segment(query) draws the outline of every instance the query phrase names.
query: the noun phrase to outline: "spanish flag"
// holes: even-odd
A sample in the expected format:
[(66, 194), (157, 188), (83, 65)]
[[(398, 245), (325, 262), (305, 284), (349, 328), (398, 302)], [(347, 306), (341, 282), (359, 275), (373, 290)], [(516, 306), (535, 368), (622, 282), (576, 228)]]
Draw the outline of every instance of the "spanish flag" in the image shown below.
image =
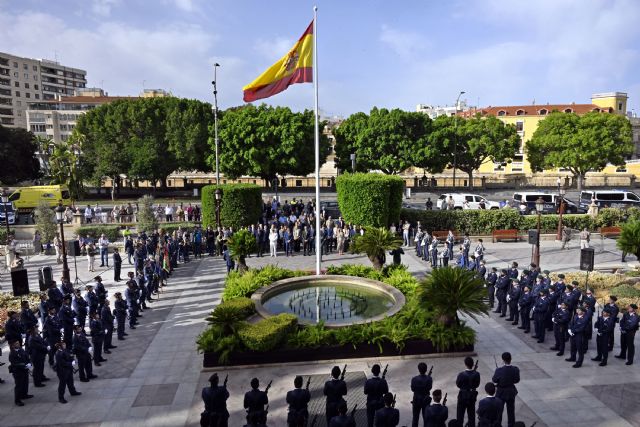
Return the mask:
[(243, 87), (244, 94), (243, 98), (245, 102), (251, 102), (256, 100), (270, 97), (283, 91), (293, 84), (298, 83), (308, 83), (313, 81), (313, 20), (306, 30), (290, 51), (276, 63), (269, 68), (251, 83)]

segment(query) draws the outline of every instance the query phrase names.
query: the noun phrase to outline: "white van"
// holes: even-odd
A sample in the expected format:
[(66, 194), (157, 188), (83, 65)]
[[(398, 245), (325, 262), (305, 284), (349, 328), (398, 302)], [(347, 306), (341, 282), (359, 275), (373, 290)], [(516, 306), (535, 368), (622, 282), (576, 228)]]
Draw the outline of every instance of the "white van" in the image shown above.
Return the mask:
[[(553, 213), (557, 213), (559, 207), (557, 194), (538, 192), (519, 192), (513, 194), (514, 207), (518, 208), (523, 215), (536, 214), (536, 202), (540, 197), (544, 202), (542, 214)], [(579, 213), (583, 213), (581, 209), (573, 202), (566, 198), (564, 198), (565, 210), (563, 213), (574, 214)]]
[(500, 207), (499, 202), (489, 201), (484, 197), (476, 194), (462, 193), (445, 193), (438, 198), (437, 207), (442, 210), (446, 210), (449, 196), (452, 196), (454, 203), (454, 209), (480, 209), (481, 200), (485, 202), (485, 209), (499, 209)]
[(600, 207), (625, 208), (633, 206), (640, 206), (640, 198), (635, 192), (619, 190), (591, 190), (589, 191), (582, 191), (580, 195), (580, 199), (579, 203), (582, 208), (587, 209), (593, 200)]

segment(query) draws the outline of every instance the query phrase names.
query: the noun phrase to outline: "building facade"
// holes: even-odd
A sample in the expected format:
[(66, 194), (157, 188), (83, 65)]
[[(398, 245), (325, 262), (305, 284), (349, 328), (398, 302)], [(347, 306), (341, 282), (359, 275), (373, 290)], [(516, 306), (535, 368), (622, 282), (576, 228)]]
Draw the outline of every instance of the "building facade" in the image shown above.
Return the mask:
[(469, 108), (466, 101), (460, 101), (458, 106), (437, 106), (425, 104), (418, 104), (416, 107), (416, 111), (427, 115), (432, 119), (436, 119), (437, 117), (445, 115), (448, 116), (452, 116), (460, 112), (465, 112), (469, 110)]
[(15, 56), (4, 52), (0, 52), (0, 124), (9, 127), (16, 127), (28, 129), (26, 112), (29, 103), (55, 99), (61, 97), (74, 95), (76, 90), (84, 88), (86, 84), (86, 70), (64, 66), (55, 61), (33, 59)]

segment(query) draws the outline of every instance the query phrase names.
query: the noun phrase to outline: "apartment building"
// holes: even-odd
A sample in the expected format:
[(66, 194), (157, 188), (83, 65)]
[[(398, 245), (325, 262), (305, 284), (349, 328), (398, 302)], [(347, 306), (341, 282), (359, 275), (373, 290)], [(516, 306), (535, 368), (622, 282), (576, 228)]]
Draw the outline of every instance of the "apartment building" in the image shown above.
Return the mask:
[(26, 112), (29, 103), (44, 100), (51, 100), (66, 96), (71, 96), (75, 94), (75, 90), (86, 88), (86, 70), (64, 66), (55, 61), (26, 58), (0, 52), (0, 124), (9, 127), (16, 127), (28, 129)]

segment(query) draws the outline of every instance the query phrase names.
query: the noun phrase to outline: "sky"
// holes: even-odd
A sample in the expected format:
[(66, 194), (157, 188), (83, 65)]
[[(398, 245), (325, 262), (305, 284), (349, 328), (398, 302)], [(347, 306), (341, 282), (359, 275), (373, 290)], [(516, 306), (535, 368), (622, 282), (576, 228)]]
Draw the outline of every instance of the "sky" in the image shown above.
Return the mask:
[[(640, 0), (369, 0), (265, 1), (229, 0), (0, 0), (0, 51), (35, 58), (56, 59), (65, 65), (87, 70), (88, 87), (103, 87), (110, 95), (137, 95), (144, 88), (162, 88), (178, 96), (212, 102), (213, 63), (218, 63), (218, 102), (221, 109), (242, 105), (242, 88), (290, 49), (312, 20), (314, 3), (318, 6), (318, 77), (320, 110), (324, 116), (343, 116), (380, 107), (415, 110), (417, 104), (453, 105), (461, 90), (469, 105), (485, 106), (560, 103), (589, 103), (592, 93), (619, 91), (629, 93), (628, 109), (640, 113)], [(313, 84), (299, 84), (263, 102), (299, 110), (313, 107)]]

